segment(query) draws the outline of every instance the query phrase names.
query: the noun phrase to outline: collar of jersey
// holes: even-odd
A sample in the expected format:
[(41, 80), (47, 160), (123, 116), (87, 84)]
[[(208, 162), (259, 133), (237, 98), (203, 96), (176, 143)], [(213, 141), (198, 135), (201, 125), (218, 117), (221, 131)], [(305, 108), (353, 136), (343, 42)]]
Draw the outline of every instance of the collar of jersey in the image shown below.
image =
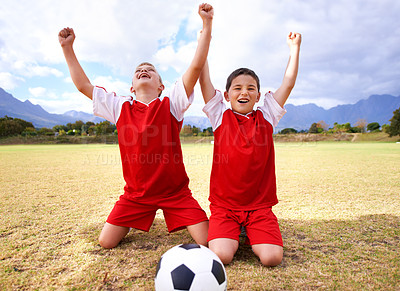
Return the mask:
[(233, 109), (232, 112), (240, 116), (247, 117), (245, 118), (250, 119), (249, 115), (250, 115), (254, 112), (252, 111), (246, 114), (242, 114), (234, 111)]
[(155, 98), (148, 103), (146, 103), (142, 101), (135, 99), (134, 98), (135, 101), (144, 105), (148, 107), (150, 106), (150, 104), (158, 99), (159, 99), (161, 98), (157, 97)]

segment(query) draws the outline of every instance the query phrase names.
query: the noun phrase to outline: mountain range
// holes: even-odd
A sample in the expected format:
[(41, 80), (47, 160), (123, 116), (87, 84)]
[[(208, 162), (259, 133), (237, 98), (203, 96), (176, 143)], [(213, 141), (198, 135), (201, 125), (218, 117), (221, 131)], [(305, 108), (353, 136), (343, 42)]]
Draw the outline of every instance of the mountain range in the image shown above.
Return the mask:
[(9, 116), (9, 117), (18, 118), (31, 122), (36, 128), (40, 128), (44, 127), (51, 128), (56, 125), (65, 125), (68, 123), (73, 123), (78, 120), (81, 120), (85, 122), (91, 121), (97, 123), (105, 120), (101, 118), (84, 112), (72, 111), (65, 112), (64, 114), (53, 114), (46, 111), (39, 105), (34, 105), (28, 100), (23, 102), (15, 98), (0, 87), (0, 117)]
[[(400, 107), (400, 96), (384, 95), (373, 95), (366, 99), (361, 100), (354, 104), (340, 105), (329, 109), (325, 109), (314, 104), (308, 104), (296, 106), (291, 104), (285, 104), (287, 112), (277, 126), (276, 131), (286, 128), (295, 128), (296, 130), (309, 129), (312, 123), (323, 121), (331, 127), (336, 122), (341, 124), (349, 122), (352, 126), (359, 120), (364, 119), (368, 123), (377, 122), (381, 125), (390, 123), (389, 121), (393, 116), (393, 112)], [(69, 111), (62, 114), (53, 114), (46, 111), (39, 105), (32, 104), (29, 100), (21, 101), (15, 98), (10, 94), (0, 88), (0, 117), (6, 116), (22, 119), (33, 123), (36, 128), (46, 127), (51, 128), (56, 125), (64, 125), (68, 123), (73, 123), (78, 120), (85, 122), (91, 121), (95, 123), (104, 121), (104, 119), (85, 112), (77, 111)], [(203, 129), (212, 126), (206, 116), (185, 116), (184, 123)]]

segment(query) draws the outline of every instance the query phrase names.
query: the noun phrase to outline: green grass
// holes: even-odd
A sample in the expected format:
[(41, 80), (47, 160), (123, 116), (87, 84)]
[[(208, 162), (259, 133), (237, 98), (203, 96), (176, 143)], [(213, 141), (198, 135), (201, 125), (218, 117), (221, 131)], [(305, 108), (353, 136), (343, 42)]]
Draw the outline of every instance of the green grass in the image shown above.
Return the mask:
[[(273, 208), (279, 220), (284, 241), (284, 260), (277, 268), (266, 268), (261, 265), (248, 246), (241, 245), (233, 262), (226, 267), (229, 290), (307, 290), (311, 289), (364, 290), (368, 289), (399, 290), (400, 274), (399, 252), (400, 246), (400, 143), (303, 142), (299, 143), (276, 143), (276, 166), (279, 204)], [(186, 230), (169, 235), (160, 212), (150, 232), (132, 231), (116, 249), (104, 250), (96, 243), (101, 228), (114, 203), (122, 193), (124, 184), (117, 145), (32, 145), (27, 146), (0, 146), (0, 212), (2, 216), (0, 227), (0, 289), (52, 290), (56, 289), (75, 290), (133, 290), (152, 290), (156, 264), (163, 253), (174, 245), (192, 241)], [(184, 158), (194, 195), (209, 215), (207, 195), (212, 156), (212, 146), (208, 144), (183, 144)]]

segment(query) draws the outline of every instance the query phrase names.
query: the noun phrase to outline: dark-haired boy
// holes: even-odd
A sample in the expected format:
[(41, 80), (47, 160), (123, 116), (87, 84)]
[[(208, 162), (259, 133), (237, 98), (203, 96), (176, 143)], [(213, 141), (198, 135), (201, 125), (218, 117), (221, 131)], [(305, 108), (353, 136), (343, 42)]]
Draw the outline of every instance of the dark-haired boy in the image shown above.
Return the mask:
[[(219, 91), (215, 90), (210, 79), (207, 62), (199, 79), (204, 100), (206, 104), (203, 110), (210, 119), (214, 132), (214, 154), (210, 185), (210, 205), (211, 213), (208, 238), (209, 246), (220, 258), (223, 263), (227, 264), (231, 262), (238, 248), (241, 227), (245, 227), (248, 238), (254, 252), (265, 266), (275, 266), (281, 263), (283, 256), (283, 243), (277, 219), (271, 208), (277, 203), (274, 152), (274, 148), (272, 136), (273, 129), (286, 111), (283, 107), (295, 83), (298, 70), (301, 35), (297, 33), (289, 33), (287, 40), (290, 50), (289, 62), (281, 85), (275, 93), (267, 93), (261, 106), (253, 110), (255, 104), (260, 98), (260, 85), (258, 76), (251, 70), (243, 68), (234, 71), (228, 78), (224, 95)], [(223, 97), (232, 105), (230, 110), (223, 102)]]

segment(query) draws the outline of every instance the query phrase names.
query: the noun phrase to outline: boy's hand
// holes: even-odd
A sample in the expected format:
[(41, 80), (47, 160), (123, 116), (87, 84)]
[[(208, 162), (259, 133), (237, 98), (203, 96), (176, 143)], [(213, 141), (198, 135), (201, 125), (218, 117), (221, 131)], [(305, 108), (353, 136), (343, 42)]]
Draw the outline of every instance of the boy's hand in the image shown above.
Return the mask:
[(70, 45), (72, 46), (73, 43), (75, 39), (75, 35), (73, 29), (67, 27), (60, 31), (58, 36), (59, 40), (60, 43), (62, 47)]
[(201, 17), (203, 21), (210, 20), (214, 19), (213, 18), (214, 12), (213, 8), (210, 4), (204, 3), (203, 3), (199, 5), (199, 10), (198, 12)]
[(297, 46), (300, 46), (301, 42), (301, 35), (300, 33), (296, 33), (290, 32), (287, 38), (287, 42), (290, 48)]

